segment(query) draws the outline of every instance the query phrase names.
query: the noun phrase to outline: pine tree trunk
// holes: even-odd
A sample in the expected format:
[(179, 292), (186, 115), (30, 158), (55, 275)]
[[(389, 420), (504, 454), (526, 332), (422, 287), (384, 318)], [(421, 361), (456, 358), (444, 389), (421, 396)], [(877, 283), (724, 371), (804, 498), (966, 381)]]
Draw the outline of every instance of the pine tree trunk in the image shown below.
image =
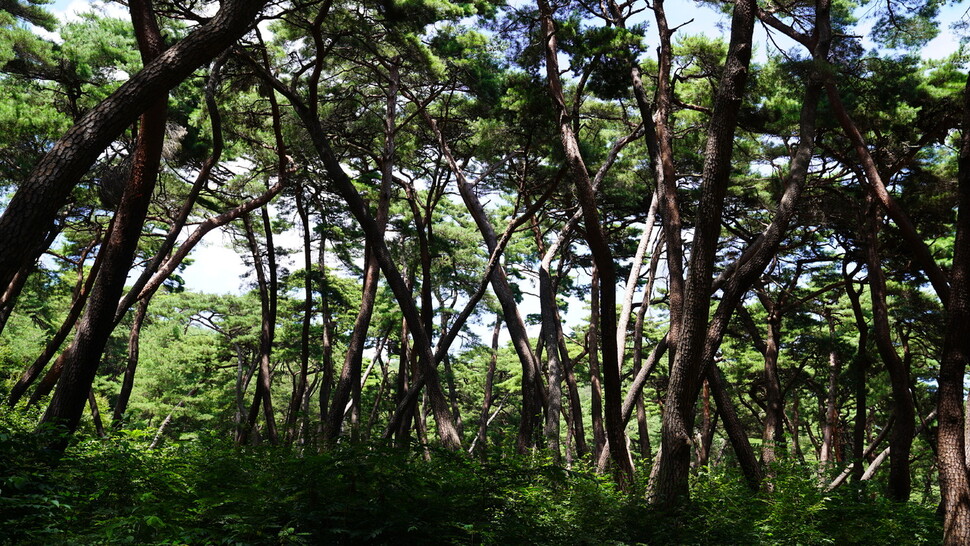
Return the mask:
[(747, 79), (752, 46), (752, 36), (757, 7), (752, 0), (740, 0), (735, 3), (728, 55), (714, 101), (714, 108), (708, 132), (701, 191), (684, 300), (683, 325), (673, 362), (661, 430), (662, 453), (656, 479), (651, 481), (650, 494), (652, 502), (660, 506), (671, 507), (687, 500), (691, 442), (694, 419), (693, 409), (707, 362), (702, 361), (706, 335), (716, 246), (719, 238), (724, 201), (729, 180), (735, 127)]
[(829, 328), (829, 335), (831, 346), (829, 350), (829, 361), (828, 386), (826, 400), (825, 420), (822, 437), (822, 447), (819, 459), (819, 463), (824, 466), (839, 461), (834, 456), (834, 452), (838, 422), (837, 400), (838, 388), (838, 380), (841, 364), (835, 345), (835, 327), (834, 320), (830, 311), (826, 310), (825, 315)]
[(888, 493), (890, 498), (902, 502), (909, 499), (911, 489), (910, 454), (915, 428), (915, 411), (914, 404), (910, 391), (909, 369), (897, 353), (891, 338), (888, 308), (886, 301), (887, 291), (878, 246), (876, 213), (870, 206), (866, 238), (867, 268), (873, 315), (873, 330), (876, 346), (889, 374), (890, 378), (895, 423), (890, 438), (890, 472), (888, 484)]
[(286, 442), (291, 443), (297, 440), (297, 424), (307, 389), (310, 354), (310, 334), (314, 305), (312, 266), (313, 268), (311, 227), (309, 223), (309, 217), (304, 200), (302, 188), (297, 190), (296, 201), (298, 214), (301, 220), (302, 231), (304, 246), (304, 310), (301, 325), (300, 350), (300, 367), (291, 399), (286, 419)]
[(134, 384), (134, 379), (139, 359), (139, 342), (141, 330), (145, 320), (150, 299), (146, 299), (141, 301), (136, 311), (129, 337), (128, 346), (128, 360), (119, 395), (113, 412), (112, 423), (113, 428), (120, 429), (123, 425), (123, 421)]
[(480, 414), (477, 441), (480, 446), (480, 450), (483, 456), (487, 453), (487, 432), (488, 416), (492, 403), (494, 379), (495, 375), (498, 356), (499, 338), (502, 322), (501, 315), (497, 315), (493, 328), (491, 344), (491, 352), (485, 380), (482, 409)]
[[(265, 4), (265, 0), (236, 0), (223, 3), (221, 9), (203, 25), (146, 63), (144, 68), (83, 116), (50, 150), (38, 163), (8, 204), (0, 218), (0, 286), (7, 287), (14, 276), (27, 265), (37, 244), (50, 231), (54, 219), (73, 188), (106, 147), (143, 113), (149, 117), (158, 116), (159, 105), (164, 102), (169, 91), (227, 47), (246, 31), (257, 13)], [(136, 33), (143, 29), (136, 25)]]
[(966, 363), (970, 357), (970, 77), (964, 91), (963, 133), (958, 165), (958, 202), (959, 206), (954, 247), (955, 252), (949, 278), (951, 291), (947, 307), (943, 354), (940, 368), (938, 409), (939, 424), (937, 451), (944, 522), (944, 543), (948, 545), (962, 545), (970, 543), (970, 483), (966, 455), (965, 416), (962, 406)]
[[(77, 427), (86, 397), (92, 386), (102, 354), (114, 325), (114, 315), (130, 269), (158, 175), (167, 116), (167, 97), (163, 96), (149, 107), (141, 119), (131, 173), (104, 249), (106, 255), (73, 343), (65, 353), (64, 369), (53, 397), (41, 423), (55, 424), (73, 432)], [(164, 48), (163, 40), (155, 19), (150, 0), (134, 0), (129, 3), (129, 9), (143, 61), (147, 64), (160, 57)], [(63, 449), (66, 445), (66, 438), (53, 447)]]
[[(259, 342), (257, 385), (253, 403), (250, 409), (247, 429), (242, 436), (241, 443), (247, 442), (247, 433), (254, 428), (260, 405), (262, 405), (268, 438), (271, 444), (277, 444), (279, 439), (276, 424), (275, 413), (272, 402), (271, 387), (272, 376), (271, 367), (272, 349), (275, 337), (276, 305), (275, 299), (276, 289), (276, 268), (274, 247), (269, 229), (268, 214), (264, 206), (263, 211), (264, 228), (266, 228), (267, 262), (265, 266), (249, 214), (243, 216), (245, 229), (253, 259), (259, 291), (261, 310), (261, 324)], [(268, 276), (264, 266), (270, 271)]]
[(594, 446), (593, 455), (597, 458), (601, 458), (601, 454), (605, 455), (605, 451), (607, 441), (603, 421), (601, 374), (599, 360), (598, 326), (599, 322), (598, 316), (600, 307), (599, 302), (599, 285), (600, 281), (598, 270), (594, 265), (591, 277), (591, 315), (587, 338), (587, 348), (589, 360), (589, 368), (591, 387), (591, 423), (593, 431), (593, 440)]
[(767, 325), (767, 334), (765, 340), (764, 380), (766, 399), (766, 409), (762, 439), (762, 463), (769, 468), (777, 462), (776, 448), (781, 448), (783, 443), (784, 428), (784, 410), (778, 368), (778, 363), (781, 332), (781, 316), (776, 304), (768, 299), (767, 295), (759, 291), (760, 296), (768, 314)]
[[(43, 352), (35, 360), (23, 373), (11, 390), (8, 400), (8, 404), (11, 408), (16, 405), (57, 352), (72, 330), (80, 317), (103, 262), (104, 253), (99, 252), (87, 275), (86, 279), (78, 286), (68, 313), (55, 335), (48, 341)], [(56, 376), (52, 377), (41, 395), (32, 397), (32, 401), (48, 394), (55, 384), (60, 372), (60, 367)], [(108, 229), (109, 233), (113, 222)], [(38, 390), (42, 389), (38, 385)]]

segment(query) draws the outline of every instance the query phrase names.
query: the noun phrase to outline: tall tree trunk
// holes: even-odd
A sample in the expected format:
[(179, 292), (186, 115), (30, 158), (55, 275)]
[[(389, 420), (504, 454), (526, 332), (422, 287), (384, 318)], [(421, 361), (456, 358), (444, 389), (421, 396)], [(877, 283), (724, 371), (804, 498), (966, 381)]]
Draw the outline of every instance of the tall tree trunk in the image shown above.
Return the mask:
[(855, 272), (849, 274), (846, 261), (843, 265), (843, 276), (846, 280), (846, 293), (852, 309), (858, 334), (857, 343), (857, 349), (851, 364), (855, 403), (855, 414), (853, 424), (853, 459), (851, 475), (854, 482), (860, 481), (864, 471), (863, 465), (867, 426), (867, 370), (869, 366), (868, 346), (869, 326), (861, 305), (861, 297), (862, 289), (856, 290), (852, 278)]
[(383, 230), (371, 215), (362, 198), (331, 148), (329, 138), (313, 108), (305, 103), (287, 87), (264, 71), (259, 75), (289, 99), (293, 107), (310, 136), (313, 145), (332, 181), (334, 188), (346, 202), (350, 211), (361, 226), (368, 241), (374, 246), (373, 250), (382, 271), (414, 335), (422, 372), (421, 383), (428, 388), (430, 404), (438, 425), (438, 433), (445, 447), (452, 450), (459, 449), (461, 443), (453, 417), (450, 412), (435, 365), (435, 359), (429, 332), (424, 328), (408, 287), (392, 258), (383, 239)]
[(501, 315), (497, 315), (493, 329), (491, 343), (491, 352), (485, 380), (482, 409), (480, 414), (477, 438), (477, 443), (480, 444), (480, 449), (483, 456), (487, 453), (487, 429), (489, 413), (492, 403), (494, 380), (498, 358), (499, 338), (501, 330), (502, 320)]
[[(547, 402), (544, 431), (546, 446), (558, 465), (561, 461), (560, 436), (560, 418), (562, 407), (563, 364), (560, 358), (559, 341), (562, 334), (562, 328), (557, 311), (556, 290), (551, 271), (553, 259), (566, 235), (561, 233), (559, 238), (544, 252), (539, 269), (539, 298), (542, 326), (542, 338), (546, 347), (547, 391)], [(541, 243), (541, 239), (537, 238), (537, 243)]]
[(890, 498), (901, 502), (908, 500), (911, 488), (910, 462), (909, 457), (915, 429), (915, 407), (910, 391), (909, 370), (897, 353), (891, 338), (885, 277), (883, 273), (877, 238), (877, 213), (870, 207), (867, 221), (866, 246), (867, 267), (873, 314), (873, 330), (876, 346), (890, 376), (895, 424), (889, 440), (890, 446), (890, 472), (888, 484), (888, 493)]
[(724, 201), (729, 180), (735, 127), (747, 79), (752, 46), (753, 28), (757, 7), (752, 0), (737, 0), (734, 8), (730, 43), (726, 62), (716, 94), (705, 154), (700, 201), (698, 205), (689, 271), (685, 291), (682, 329), (671, 373), (661, 432), (662, 450), (656, 479), (650, 481), (650, 496), (653, 503), (669, 507), (684, 501), (688, 494), (687, 486), (693, 423), (693, 409), (707, 362), (702, 361), (707, 330), (716, 246), (719, 238)]
[(601, 278), (599, 299), (602, 369), (604, 384), (604, 422), (617, 482), (622, 489), (631, 486), (634, 472), (625, 437), (624, 424), (621, 417), (622, 396), (617, 342), (616, 271), (607, 233), (601, 223), (594, 189), (572, 125), (572, 118), (566, 108), (558, 60), (558, 50), (553, 19), (554, 12), (547, 0), (538, 0), (542, 24), (548, 85), (556, 113), (561, 141), (577, 192), (577, 197), (583, 212), (587, 243)]
[[(363, 282), (362, 299), (341, 372), (333, 395), (333, 399), (325, 429), (325, 439), (331, 443), (340, 436), (346, 403), (352, 398), (355, 402), (359, 402), (361, 369), (364, 349), (377, 295), (380, 267), (372, 247), (375, 242), (368, 240), (365, 244), (365, 269)], [(375, 220), (382, 240), (388, 220), (395, 159), (395, 141), (399, 77), (396, 64), (392, 61), (388, 75), (388, 84), (385, 91), (384, 142), (380, 161), (381, 171), (381, 182), (378, 200), (375, 209)]]
[[(407, 320), (402, 319), (401, 324), (399, 350), (399, 364), (397, 377), (395, 402), (397, 407), (403, 407), (409, 388), (412, 365), (411, 366), (412, 355), (409, 342), (408, 325)], [(393, 432), (396, 444), (400, 447), (406, 446), (410, 442), (411, 418), (410, 409)], [(409, 277), (408, 284), (413, 285), (414, 279)]]
[[(334, 377), (332, 319), (329, 303), (328, 290), (328, 278), (326, 264), (326, 235), (321, 235), (318, 263), (320, 278), (319, 290), (322, 319), (322, 337), (321, 342), (323, 355), (321, 364), (322, 368), (322, 377), (320, 381), (319, 402), (319, 409), (321, 422), (319, 432), (321, 439), (329, 407)], [(326, 219), (326, 212), (321, 210), (321, 216)]]
[(94, 424), (97, 436), (103, 439), (106, 435), (105, 429), (100, 414), (100, 412), (93, 388), (88, 394), (88, 403), (91, 413), (92, 420)]
[(697, 467), (706, 467), (710, 459), (711, 448), (716, 424), (717, 416), (716, 412), (712, 412), (711, 396), (709, 382), (705, 380), (702, 387), (701, 398), (702, 421), (698, 433), (700, 441), (696, 444), (697, 454)]
[(587, 348), (589, 360), (589, 369), (591, 385), (591, 423), (593, 431), (594, 456), (598, 458), (606, 457), (606, 444), (607, 440), (603, 421), (601, 371), (599, 360), (599, 298), (600, 292), (599, 288), (600, 278), (598, 270), (594, 264), (591, 276), (591, 314), (589, 327), (587, 335)]
[(782, 319), (778, 303), (772, 302), (764, 291), (759, 290), (759, 296), (767, 312), (767, 334), (765, 340), (765, 353), (763, 378), (765, 387), (766, 401), (766, 409), (762, 439), (762, 463), (769, 468), (777, 462), (776, 448), (781, 447), (784, 440), (784, 408), (778, 369), (779, 350), (781, 338), (781, 323)]
[[(540, 368), (536, 357), (532, 350), (531, 343), (504, 268), (499, 264), (490, 275), (491, 286), (501, 306), (506, 326), (521, 364), (522, 372), (522, 415), (517, 445), (518, 452), (524, 453), (533, 447), (535, 426), (542, 411), (542, 389)], [(455, 177), (460, 196), (476, 224), (489, 252), (493, 253), (498, 246), (499, 239), (474, 189), (482, 179), (470, 183), (454, 158), (447, 142), (436, 121), (426, 109), (422, 109), (423, 115), (435, 134), (439, 145)], [(559, 406), (555, 410), (555, 419), (558, 423), (561, 402), (557, 398), (555, 403)], [(549, 443), (549, 412), (547, 407), (546, 438)], [(558, 459), (558, 439), (553, 454)], [(561, 386), (549, 386), (561, 392)], [(557, 362), (556, 372), (562, 376)], [(548, 351), (551, 356), (556, 351)], [(492, 170), (486, 168), (486, 174)]]
[[(633, 307), (633, 301), (640, 276), (643, 261), (648, 247), (653, 238), (654, 219), (659, 205), (659, 195), (655, 192), (652, 198), (650, 207), (647, 214), (646, 227), (643, 232), (631, 265), (631, 269), (627, 279), (617, 330), (617, 345), (619, 353), (619, 361), (621, 366), (625, 362), (627, 331)], [(647, 294), (649, 298), (649, 285)]]
[(301, 221), (304, 249), (304, 310), (301, 326), (300, 349), (300, 367), (295, 387), (293, 391), (286, 419), (286, 440), (288, 444), (296, 440), (297, 424), (307, 389), (310, 354), (310, 335), (314, 304), (313, 281), (312, 270), (313, 266), (311, 229), (302, 188), (299, 188), (296, 197), (297, 211)]
[[(259, 406), (262, 404), (268, 439), (274, 445), (278, 443), (275, 415), (272, 402), (271, 387), (272, 373), (271, 368), (272, 348), (274, 343), (276, 315), (275, 301), (276, 285), (275, 263), (271, 232), (267, 231), (267, 262), (265, 266), (250, 216), (246, 214), (243, 218), (247, 238), (253, 258), (259, 291), (261, 310), (261, 323), (259, 345), (257, 383), (253, 403), (250, 410), (248, 426), (241, 438), (240, 443), (246, 443), (248, 433), (254, 428)], [(264, 228), (269, 228), (268, 214), (264, 206)], [(265, 268), (269, 269), (268, 279)]]
[(669, 330), (667, 334), (668, 358), (672, 370), (680, 338), (683, 320), (685, 288), (684, 269), (684, 249), (673, 148), (673, 131), (670, 125), (674, 97), (671, 76), (673, 54), (671, 39), (673, 32), (668, 27), (663, 0), (654, 1), (654, 13), (659, 32), (660, 44), (658, 55), (658, 73), (655, 114), (651, 117), (646, 107), (646, 99), (637, 69), (633, 79), (636, 96), (644, 123), (650, 123), (651, 118), (655, 126), (657, 158), (653, 160), (658, 186), (657, 191), (660, 197), (659, 207), (665, 241), (668, 288)]
[(958, 163), (958, 211), (954, 257), (949, 279), (951, 291), (947, 307), (943, 352), (938, 382), (939, 386), (937, 452), (944, 519), (944, 543), (948, 545), (970, 544), (970, 486), (967, 467), (964, 427), (966, 416), (962, 410), (965, 368), (970, 354), (970, 77), (968, 79), (964, 92), (963, 132)]
[[(108, 237), (104, 263), (93, 288), (89, 302), (72, 345), (66, 351), (64, 370), (53, 397), (42, 419), (42, 423), (55, 424), (73, 432), (77, 427), (86, 397), (91, 388), (103, 352), (114, 325), (114, 314), (123, 291), (128, 272), (131, 266), (158, 174), (167, 117), (167, 97), (163, 96), (152, 104), (141, 118), (137, 142), (130, 176), (113, 222), (113, 228)], [(132, 0), (128, 5), (143, 61), (147, 65), (162, 55), (164, 43), (156, 22), (150, 0)], [(62, 450), (66, 445), (66, 437), (53, 446)], [(13, 205), (12, 201), (2, 218), (6, 218)]]
[(727, 383), (723, 378), (718, 367), (710, 364), (706, 374), (706, 378), (711, 388), (711, 393), (716, 401), (723, 426), (734, 451), (748, 486), (755, 492), (759, 489), (763, 480), (763, 476), (753, 449), (748, 440), (748, 436), (731, 400), (728, 390)]
[(829, 351), (828, 388), (827, 390), (825, 420), (822, 437), (822, 447), (818, 462), (824, 466), (839, 461), (833, 456), (834, 452), (838, 422), (837, 398), (838, 390), (838, 377), (840, 372), (841, 364), (835, 342), (835, 324), (831, 311), (827, 309), (824, 313), (829, 329), (829, 340), (831, 345)]
[(357, 399), (352, 395), (359, 390), (364, 351), (371, 318), (376, 301), (379, 276), (379, 268), (369, 249), (365, 249), (365, 269), (361, 302), (345, 355), (344, 363), (336, 383), (325, 429), (325, 438), (327, 442), (334, 442), (339, 437), (343, 424), (347, 404)]
[(581, 360), (581, 355), (571, 359), (565, 349), (565, 341), (560, 339), (560, 360), (564, 363), (565, 377), (569, 399), (570, 425), (573, 442), (575, 443), (575, 456), (580, 459), (586, 456), (589, 450), (586, 441), (584, 425), (582, 404), (575, 372), (575, 363)]

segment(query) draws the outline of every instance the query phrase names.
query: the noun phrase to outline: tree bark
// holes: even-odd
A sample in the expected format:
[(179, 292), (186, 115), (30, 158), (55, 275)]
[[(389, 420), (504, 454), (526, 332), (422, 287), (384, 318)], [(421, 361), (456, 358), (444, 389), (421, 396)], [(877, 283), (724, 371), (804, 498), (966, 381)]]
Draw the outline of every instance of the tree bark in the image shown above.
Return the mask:
[[(246, 213), (243, 217), (246, 234), (256, 273), (261, 311), (261, 322), (259, 342), (258, 366), (256, 390), (250, 412), (248, 424), (239, 440), (240, 445), (246, 443), (249, 432), (254, 429), (260, 403), (263, 408), (267, 436), (271, 444), (278, 444), (278, 436), (275, 415), (272, 402), (271, 389), (272, 374), (271, 367), (272, 350), (275, 336), (276, 308), (275, 304), (276, 282), (276, 267), (271, 232), (267, 230), (267, 260), (265, 265), (255, 234), (250, 215)], [(264, 227), (269, 229), (268, 214), (264, 206)], [(269, 269), (268, 276), (265, 268)]]
[(714, 106), (705, 153), (701, 192), (684, 301), (683, 324), (671, 373), (661, 432), (662, 449), (656, 480), (651, 480), (649, 496), (654, 504), (670, 508), (686, 500), (693, 424), (693, 410), (706, 363), (702, 359), (707, 328), (715, 252), (719, 236), (724, 199), (729, 181), (735, 126), (747, 80), (752, 44), (753, 28), (757, 7), (752, 0), (739, 0), (735, 3), (728, 55), (714, 101)]
[(15, 274), (26, 266), (36, 245), (52, 227), (52, 221), (77, 182), (107, 146), (114, 139), (144, 112), (157, 106), (171, 90), (198, 68), (209, 61), (232, 43), (248, 29), (266, 0), (233, 0), (224, 3), (219, 11), (205, 24), (144, 65), (143, 69), (90, 111), (65, 134), (38, 163), (13, 197), (0, 217), (0, 286), (7, 287)]
[(502, 323), (501, 316), (497, 316), (493, 328), (491, 344), (491, 352), (485, 380), (482, 409), (480, 414), (477, 441), (480, 447), (483, 458), (487, 450), (487, 434), (488, 416), (492, 402), (494, 380), (498, 356), (499, 338)]
[(829, 329), (829, 339), (831, 344), (829, 351), (828, 388), (827, 387), (825, 420), (822, 437), (822, 447), (819, 458), (819, 463), (824, 466), (838, 461), (834, 456), (835, 445), (838, 422), (837, 396), (838, 392), (838, 377), (840, 372), (841, 364), (835, 344), (835, 323), (831, 311), (827, 309), (824, 313)]
[[(68, 313), (55, 335), (48, 341), (43, 352), (35, 360), (23, 373), (11, 390), (8, 400), (8, 405), (13, 408), (24, 395), (29, 387), (33, 383), (57, 352), (72, 330), (80, 317), (101, 267), (105, 253), (99, 252), (92, 265), (85, 280), (78, 286)], [(51, 380), (41, 396), (32, 396), (38, 399), (50, 392), (59, 377), (60, 368), (56, 376), (52, 376)], [(112, 228), (113, 222), (108, 228), (109, 234)]]
[(873, 314), (873, 330), (876, 346), (890, 376), (895, 423), (890, 438), (890, 472), (888, 484), (888, 493), (890, 498), (902, 502), (908, 500), (911, 489), (910, 463), (909, 458), (915, 427), (915, 409), (909, 386), (910, 385), (909, 370), (896, 351), (891, 338), (887, 300), (886, 280), (883, 273), (877, 238), (877, 216), (874, 210), (870, 210), (866, 238), (866, 246), (867, 268)]
[(26, 265), (15, 274), (9, 284), (0, 294), (0, 333), (2, 333), (16, 305), (17, 301), (31, 274), (35, 269), (37, 261), (56, 239), (64, 225), (60, 224), (54, 226), (36, 246), (30, 258), (25, 261)]
[[(599, 310), (600, 278), (598, 269), (594, 265), (591, 276), (591, 314), (587, 337), (587, 349), (589, 361), (589, 368), (591, 387), (591, 421), (594, 447), (593, 454), (600, 459), (605, 459), (609, 455), (606, 449), (607, 441), (603, 419), (603, 392), (601, 380), (602, 375), (599, 359)], [(600, 467), (605, 469), (605, 463)]]
[[(521, 453), (525, 453), (534, 446), (534, 429), (542, 411), (542, 389), (540, 367), (531, 346), (529, 338), (504, 267), (498, 265), (490, 274), (491, 286), (501, 306), (505, 323), (520, 361), (522, 372), (522, 413), (516, 449)], [(493, 253), (498, 246), (498, 237), (474, 189), (482, 179), (470, 183), (452, 155), (451, 150), (437, 123), (427, 110), (422, 108), (422, 113), (437, 138), (440, 147), (455, 177), (460, 196), (473, 219), (489, 252)], [(559, 456), (558, 439), (555, 446), (549, 445), (549, 417), (551, 410), (547, 406), (546, 441), (557, 461)], [(555, 419), (558, 423), (560, 407), (555, 408)], [(562, 392), (558, 384), (548, 388)], [(557, 364), (556, 373), (561, 376), (561, 371)], [(548, 403), (553, 404), (551, 391)], [(549, 356), (555, 354), (555, 350), (548, 352)], [(557, 397), (556, 404), (562, 406)]]
[(314, 306), (313, 281), (312, 272), (313, 268), (311, 227), (302, 188), (298, 188), (296, 196), (297, 211), (300, 218), (304, 245), (304, 302), (303, 317), (301, 323), (300, 346), (300, 367), (286, 417), (286, 443), (291, 443), (296, 440), (297, 432), (297, 423), (307, 388), (310, 354), (310, 335)]
[(765, 339), (764, 368), (763, 378), (765, 387), (766, 401), (766, 408), (762, 438), (762, 463), (769, 468), (777, 462), (776, 447), (783, 445), (784, 429), (784, 408), (778, 369), (779, 348), (781, 337), (781, 323), (782, 319), (779, 306), (769, 298), (763, 290), (758, 290), (759, 296), (767, 312), (767, 334)]
[(970, 78), (968, 78), (964, 93), (963, 132), (958, 163), (958, 211), (954, 257), (949, 276), (951, 292), (948, 300), (943, 352), (940, 369), (938, 399), (939, 424), (937, 451), (944, 522), (944, 543), (948, 545), (970, 544), (970, 481), (968, 477), (964, 428), (966, 417), (962, 408), (966, 364), (970, 355)]
[(632, 486), (634, 470), (628, 449), (621, 414), (622, 396), (617, 341), (616, 272), (607, 234), (600, 221), (595, 192), (571, 122), (571, 117), (566, 108), (559, 68), (555, 26), (552, 18), (554, 13), (547, 0), (538, 0), (544, 41), (548, 86), (556, 114), (560, 137), (577, 191), (577, 197), (583, 212), (587, 242), (601, 278), (599, 299), (602, 368), (605, 391), (604, 409), (605, 427), (618, 485), (623, 489)]
[[(359, 400), (361, 370), (367, 335), (377, 296), (380, 268), (372, 248), (374, 242), (369, 239), (365, 245), (365, 267), (361, 305), (359, 309), (343, 365), (333, 395), (333, 400), (328, 417), (324, 435), (325, 441), (332, 442), (339, 437), (344, 417), (344, 409), (349, 399)], [(385, 92), (384, 141), (380, 160), (381, 174), (381, 182), (375, 218), (382, 240), (388, 220), (395, 156), (395, 140), (399, 78), (396, 65), (391, 62), (388, 76), (388, 85)]]
[[(78, 424), (86, 396), (91, 387), (105, 346), (114, 326), (114, 316), (136, 249), (158, 174), (167, 118), (167, 96), (161, 95), (141, 117), (131, 173), (113, 222), (113, 228), (108, 237), (104, 263), (93, 288), (88, 305), (72, 344), (65, 353), (64, 369), (53, 397), (42, 419), (42, 424), (56, 424), (73, 433)], [(149, 64), (163, 56), (164, 43), (156, 22), (150, 0), (134, 0), (129, 3), (129, 9), (143, 61)], [(12, 203), (0, 220), (0, 233), (3, 233), (3, 221), (11, 211)], [(66, 437), (52, 447), (59, 449), (66, 448)], [(3, 258), (0, 258), (0, 275), (3, 275)]]
[(126, 368), (118, 398), (115, 404), (112, 420), (112, 427), (119, 430), (123, 425), (123, 421), (134, 384), (134, 379), (139, 359), (139, 341), (141, 330), (147, 315), (149, 300), (143, 300), (138, 307), (135, 314), (128, 341), (128, 356)]
[[(221, 117), (215, 97), (221, 77), (221, 71), (227, 56), (223, 54), (211, 64), (209, 75), (205, 88), (205, 101), (212, 133), (213, 147), (210, 155), (203, 164), (165, 239), (157, 251), (155, 256), (144, 269), (120, 302), (115, 317), (116, 327), (136, 300), (145, 300), (150, 298), (161, 284), (182, 260), (167, 268), (168, 273), (163, 276), (157, 274), (172, 258), (169, 254), (173, 249), (178, 237), (182, 232), (199, 195), (209, 179), (212, 171), (219, 162), (224, 146)], [(188, 239), (184, 245), (189, 249), (196, 243), (189, 244)]]

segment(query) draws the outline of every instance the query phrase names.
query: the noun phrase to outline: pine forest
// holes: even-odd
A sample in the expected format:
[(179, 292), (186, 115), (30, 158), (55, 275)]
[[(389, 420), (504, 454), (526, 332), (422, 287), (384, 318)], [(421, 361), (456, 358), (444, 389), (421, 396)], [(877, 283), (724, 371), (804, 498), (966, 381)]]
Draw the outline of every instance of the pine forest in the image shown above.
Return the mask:
[(0, 544), (970, 544), (970, 398), (965, 384), (970, 343), (970, 5), (944, 0), (356, 0), (0, 0)]

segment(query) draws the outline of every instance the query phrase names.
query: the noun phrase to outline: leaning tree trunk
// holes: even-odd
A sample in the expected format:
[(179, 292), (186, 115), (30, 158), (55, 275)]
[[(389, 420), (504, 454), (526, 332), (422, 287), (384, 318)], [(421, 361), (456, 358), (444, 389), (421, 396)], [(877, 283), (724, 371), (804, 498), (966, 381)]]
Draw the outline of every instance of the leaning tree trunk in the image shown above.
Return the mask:
[(493, 328), (491, 343), (491, 352), (485, 380), (482, 408), (479, 420), (479, 424), (477, 436), (477, 442), (480, 446), (481, 453), (484, 460), (487, 450), (487, 429), (489, 413), (492, 403), (494, 380), (498, 357), (499, 339), (502, 323), (500, 314), (496, 319)]
[[(37, 244), (51, 228), (57, 213), (78, 181), (107, 146), (143, 113), (150, 117), (159, 115), (154, 110), (164, 101), (169, 91), (231, 44), (248, 29), (258, 11), (266, 4), (265, 0), (232, 0), (222, 4), (222, 8), (204, 24), (184, 38), (145, 62), (145, 67), (92, 109), (60, 139), (38, 163), (8, 204), (0, 218), (0, 286), (7, 287), (15, 274), (27, 265)], [(135, 26), (136, 34), (144, 29)]]
[[(262, 79), (290, 100), (292, 106), (309, 135), (314, 148), (325, 169), (330, 176), (335, 190), (345, 201), (350, 211), (362, 228), (368, 241), (373, 245), (374, 254), (388, 284), (398, 303), (415, 339), (416, 348), (419, 354), (418, 360), (421, 371), (420, 384), (427, 387), (430, 405), (438, 426), (438, 434), (444, 446), (451, 451), (461, 447), (461, 440), (442, 389), (429, 333), (422, 323), (421, 318), (412, 297), (410, 288), (405, 282), (384, 241), (383, 231), (368, 209), (362, 197), (353, 184), (330, 145), (329, 137), (320, 120), (314, 103), (307, 103), (289, 87), (257, 65), (253, 64)], [(319, 36), (313, 36), (316, 41), (323, 41)]]
[[(368, 241), (365, 245), (365, 268), (361, 304), (347, 349), (343, 366), (333, 393), (333, 399), (324, 430), (324, 440), (331, 443), (339, 437), (343, 423), (346, 405), (352, 398), (356, 408), (359, 404), (360, 379), (367, 334), (376, 301), (380, 274), (380, 268), (372, 247), (374, 242)], [(395, 139), (399, 78), (397, 68), (392, 63), (388, 76), (389, 83), (385, 92), (384, 140), (381, 158), (381, 182), (375, 217), (382, 239), (388, 220), (395, 156)]]
[(541, 15), (547, 73), (547, 83), (556, 112), (561, 142), (573, 177), (584, 219), (587, 242), (600, 276), (599, 304), (600, 320), (601, 367), (604, 383), (604, 415), (606, 434), (611, 456), (615, 466), (615, 476), (620, 487), (625, 488), (632, 485), (634, 470), (627, 446), (621, 414), (622, 395), (617, 343), (616, 270), (606, 231), (601, 222), (593, 186), (572, 125), (572, 119), (566, 108), (558, 60), (558, 51), (553, 18), (554, 11), (546, 0), (539, 0), (538, 4)]
[[(264, 268), (263, 259), (250, 217), (247, 213), (243, 218), (247, 239), (253, 258), (259, 292), (261, 312), (261, 324), (260, 331), (256, 389), (247, 424), (238, 440), (240, 444), (246, 443), (249, 433), (254, 429), (258, 415), (258, 409), (262, 404), (268, 438), (271, 444), (278, 444), (278, 435), (271, 393), (271, 361), (275, 332), (276, 312), (275, 303), (276, 281), (274, 251), (270, 232), (267, 232), (267, 262), (265, 266), (269, 269), (269, 279)], [(264, 226), (269, 229), (268, 217), (264, 206)]]
[(150, 299), (141, 302), (137, 308), (129, 336), (127, 364), (120, 391), (113, 412), (112, 427), (119, 430), (123, 424), (123, 420), (134, 385), (134, 379), (139, 359), (139, 343), (141, 330), (147, 315), (147, 311)]
[(300, 367), (286, 417), (286, 442), (291, 443), (297, 440), (298, 434), (297, 422), (304, 406), (304, 402), (308, 386), (308, 375), (310, 355), (310, 335), (314, 304), (312, 269), (313, 265), (311, 228), (302, 188), (297, 190), (296, 201), (298, 214), (300, 218), (304, 245), (304, 306), (301, 324), (300, 351)]
[[(91, 388), (103, 352), (114, 325), (114, 315), (132, 263), (158, 175), (167, 119), (167, 97), (162, 94), (141, 117), (136, 147), (130, 176), (114, 219), (114, 225), (103, 251), (106, 255), (73, 343), (65, 352), (64, 369), (53, 397), (42, 420), (46, 424), (55, 424), (73, 432), (79, 423), (85, 400)], [(164, 50), (164, 43), (156, 21), (150, 0), (133, 0), (128, 5), (143, 61), (146, 65), (159, 58)], [(62, 450), (66, 445), (66, 437), (54, 446)]]
[(36, 247), (25, 262), (25, 266), (15, 274), (7, 287), (0, 291), (0, 333), (2, 333), (13, 311), (17, 301), (31, 274), (36, 267), (37, 261), (56, 239), (63, 227), (63, 223), (54, 226)]
[[(104, 253), (99, 252), (87, 275), (86, 279), (76, 287), (73, 301), (65, 319), (53, 337), (48, 340), (44, 350), (24, 372), (12, 388), (8, 398), (8, 405), (13, 408), (26, 392), (30, 385), (34, 382), (56, 353), (71, 332), (81, 315), (103, 262)], [(49, 393), (59, 377), (60, 370), (56, 376), (52, 376), (48, 386), (40, 396), (36, 395), (31, 398), (39, 399)], [(108, 229), (110, 234), (112, 222)]]
[[(505, 324), (522, 367), (522, 411), (517, 446), (519, 452), (524, 453), (533, 447), (535, 425), (542, 411), (542, 384), (538, 361), (532, 349), (528, 335), (504, 267), (498, 265), (490, 274), (491, 286), (501, 306)], [(426, 109), (422, 108), (423, 115), (436, 136), (439, 146), (455, 176), (460, 196), (478, 228), (489, 253), (494, 252), (500, 242), (483, 206), (474, 189), (477, 184), (470, 183), (454, 158), (447, 142), (436, 121)], [(558, 441), (555, 441), (554, 457), (559, 458)], [(561, 376), (560, 367), (556, 364), (554, 372)], [(560, 407), (556, 407), (555, 418), (558, 422)], [(549, 388), (560, 390), (558, 384)], [(551, 411), (547, 407), (547, 418)], [(551, 426), (547, 419), (546, 427)], [(556, 404), (561, 405), (558, 398)]]

